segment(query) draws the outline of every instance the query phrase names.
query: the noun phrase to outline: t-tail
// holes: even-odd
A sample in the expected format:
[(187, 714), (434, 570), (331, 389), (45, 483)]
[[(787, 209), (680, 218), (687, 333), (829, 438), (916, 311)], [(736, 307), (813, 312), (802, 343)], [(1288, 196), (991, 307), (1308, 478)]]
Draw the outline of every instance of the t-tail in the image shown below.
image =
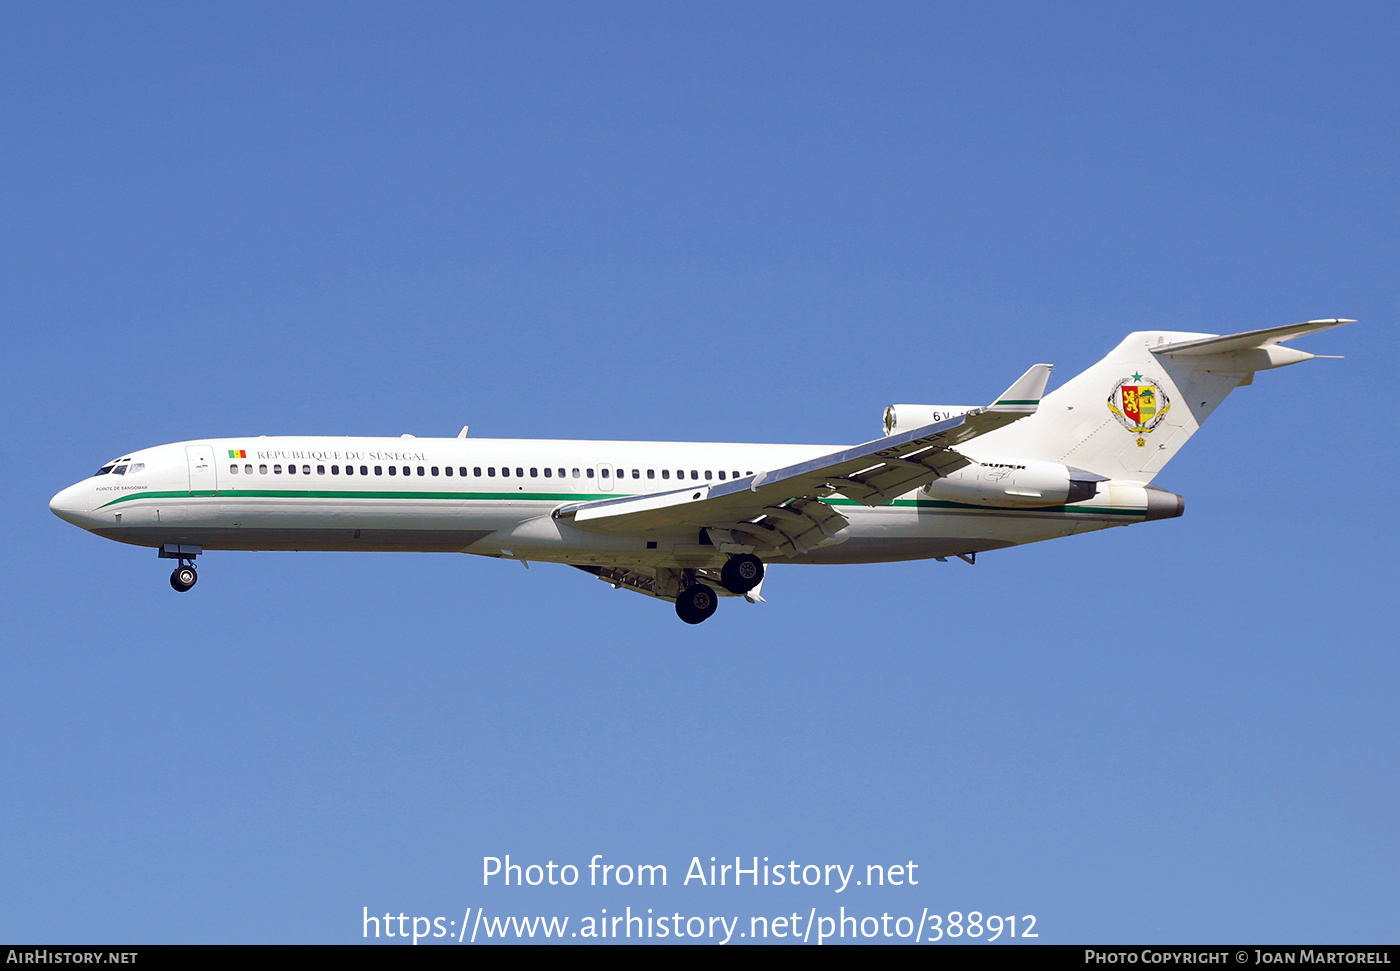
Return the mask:
[(1298, 363), (1320, 356), (1282, 345), (1284, 341), (1355, 321), (1343, 319), (1325, 319), (1223, 336), (1150, 330), (1130, 334), (1102, 360), (1044, 397), (1036, 413), (980, 439), (974, 451), (1050, 461), (1120, 481), (1149, 483), (1234, 388), (1251, 384), (1256, 372)]

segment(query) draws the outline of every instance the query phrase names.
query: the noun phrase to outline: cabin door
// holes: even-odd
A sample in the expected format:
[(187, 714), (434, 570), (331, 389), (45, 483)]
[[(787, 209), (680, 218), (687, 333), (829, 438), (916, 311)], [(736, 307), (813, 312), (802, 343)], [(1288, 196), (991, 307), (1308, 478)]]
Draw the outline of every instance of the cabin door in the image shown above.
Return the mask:
[(190, 495), (212, 495), (216, 493), (217, 487), (213, 446), (201, 445), (186, 446)]

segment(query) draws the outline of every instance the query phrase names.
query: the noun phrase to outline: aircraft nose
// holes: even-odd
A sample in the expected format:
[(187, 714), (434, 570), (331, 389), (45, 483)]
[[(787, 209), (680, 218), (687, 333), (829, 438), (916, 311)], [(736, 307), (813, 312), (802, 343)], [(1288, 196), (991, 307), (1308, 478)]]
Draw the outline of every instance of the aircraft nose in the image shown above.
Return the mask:
[(78, 484), (69, 487), (61, 491), (52, 498), (49, 505), (52, 512), (60, 518), (75, 525), (83, 525), (81, 520), (88, 510), (88, 505), (86, 491)]

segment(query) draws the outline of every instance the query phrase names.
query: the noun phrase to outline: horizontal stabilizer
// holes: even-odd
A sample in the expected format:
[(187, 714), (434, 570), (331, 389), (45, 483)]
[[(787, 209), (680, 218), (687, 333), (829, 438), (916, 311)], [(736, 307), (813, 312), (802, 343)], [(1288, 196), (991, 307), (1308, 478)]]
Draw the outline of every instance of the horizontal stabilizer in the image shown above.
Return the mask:
[(1256, 349), (1316, 332), (1356, 322), (1348, 319), (1322, 319), (1273, 328), (1268, 328), (1228, 335), (1210, 337), (1156, 346), (1151, 349), (1154, 354), (1175, 357), (1186, 357), (1219, 354)]

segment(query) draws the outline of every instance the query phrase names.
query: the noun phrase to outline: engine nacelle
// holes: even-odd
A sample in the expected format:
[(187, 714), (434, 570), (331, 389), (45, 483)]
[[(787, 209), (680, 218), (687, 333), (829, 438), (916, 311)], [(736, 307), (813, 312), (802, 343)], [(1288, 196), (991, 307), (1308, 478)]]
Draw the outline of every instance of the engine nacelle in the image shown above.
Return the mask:
[(1086, 501), (1096, 495), (1098, 483), (1108, 478), (1050, 461), (983, 458), (924, 487), (923, 491), (931, 498), (973, 504), (1007, 508), (1056, 506)]
[(895, 404), (887, 407), (884, 411), (883, 420), (884, 434), (887, 436), (954, 418), (973, 410), (976, 406), (962, 406), (903, 404)]

